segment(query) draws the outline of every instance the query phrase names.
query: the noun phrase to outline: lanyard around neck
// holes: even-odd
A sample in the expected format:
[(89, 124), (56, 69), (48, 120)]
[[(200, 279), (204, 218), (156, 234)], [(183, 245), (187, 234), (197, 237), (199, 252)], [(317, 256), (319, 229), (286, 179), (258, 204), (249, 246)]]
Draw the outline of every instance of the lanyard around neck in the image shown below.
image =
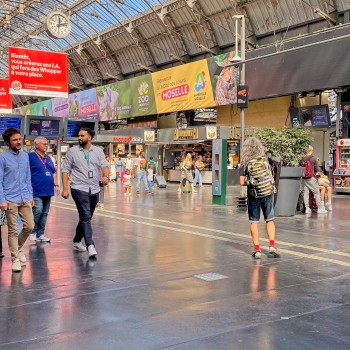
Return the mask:
[(85, 151), (84, 147), (83, 150), (86, 162), (87, 162), (88, 167), (90, 167), (90, 154), (91, 148), (87, 151)]
[(36, 154), (43, 165), (45, 169), (46, 170), (47, 170), (46, 163), (47, 160), (45, 156), (44, 158), (35, 151), (35, 155)]

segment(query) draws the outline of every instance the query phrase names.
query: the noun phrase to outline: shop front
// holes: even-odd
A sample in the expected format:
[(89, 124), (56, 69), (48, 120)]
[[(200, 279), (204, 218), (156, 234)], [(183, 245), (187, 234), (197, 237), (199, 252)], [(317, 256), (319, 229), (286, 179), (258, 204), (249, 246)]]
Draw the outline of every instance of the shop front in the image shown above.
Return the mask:
[(166, 180), (176, 182), (180, 181), (181, 175), (181, 163), (185, 158), (187, 153), (191, 153), (193, 159), (200, 155), (203, 157), (203, 162), (205, 166), (202, 172), (203, 184), (212, 184), (212, 140), (220, 138), (228, 140), (227, 169), (227, 185), (239, 185), (238, 167), (239, 153), (239, 128), (227, 126), (206, 125), (206, 126), (195, 127), (183, 129), (158, 129), (158, 143), (163, 146), (163, 154), (164, 176)]

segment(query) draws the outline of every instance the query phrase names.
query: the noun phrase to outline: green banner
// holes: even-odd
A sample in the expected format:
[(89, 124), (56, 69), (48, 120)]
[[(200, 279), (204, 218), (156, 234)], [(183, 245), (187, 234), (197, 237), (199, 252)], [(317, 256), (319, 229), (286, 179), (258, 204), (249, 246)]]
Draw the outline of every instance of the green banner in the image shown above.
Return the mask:
[(131, 79), (131, 91), (133, 92), (132, 97), (132, 105), (131, 114), (133, 117), (142, 116), (153, 115), (157, 114), (157, 111), (152, 79), (151, 74), (147, 74), (142, 76)]

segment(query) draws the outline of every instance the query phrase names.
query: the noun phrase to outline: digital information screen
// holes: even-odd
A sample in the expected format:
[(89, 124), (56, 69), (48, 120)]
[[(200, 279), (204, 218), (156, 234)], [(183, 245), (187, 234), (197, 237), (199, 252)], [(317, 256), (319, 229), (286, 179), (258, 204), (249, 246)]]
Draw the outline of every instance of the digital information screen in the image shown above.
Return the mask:
[(8, 117), (0, 117), (0, 136), (6, 129), (11, 128), (16, 128), (20, 130), (21, 130), (21, 128), (22, 118)]
[(81, 121), (72, 120), (68, 120), (67, 123), (67, 131), (66, 136), (72, 138), (78, 137), (79, 130), (82, 128), (89, 128), (93, 130), (95, 130), (95, 122)]
[(304, 125), (304, 126), (309, 127), (309, 126), (320, 127), (328, 127), (330, 124), (329, 116), (327, 107), (323, 106), (311, 106), (313, 107), (309, 107), (301, 108), (301, 113)]
[(30, 119), (29, 130), (29, 136), (35, 137), (39, 136), (48, 137), (55, 137), (59, 138), (60, 136), (60, 120)]

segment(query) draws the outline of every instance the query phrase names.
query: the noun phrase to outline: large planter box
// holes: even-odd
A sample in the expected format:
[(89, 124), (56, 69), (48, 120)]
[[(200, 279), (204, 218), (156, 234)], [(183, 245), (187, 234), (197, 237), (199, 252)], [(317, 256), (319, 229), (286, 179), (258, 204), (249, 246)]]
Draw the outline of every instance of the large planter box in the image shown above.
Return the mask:
[(275, 207), (275, 216), (282, 217), (291, 216), (295, 215), (297, 205), (300, 189), (301, 180), (304, 173), (305, 167), (282, 167), (279, 181), (278, 190), (278, 194), (277, 201)]

